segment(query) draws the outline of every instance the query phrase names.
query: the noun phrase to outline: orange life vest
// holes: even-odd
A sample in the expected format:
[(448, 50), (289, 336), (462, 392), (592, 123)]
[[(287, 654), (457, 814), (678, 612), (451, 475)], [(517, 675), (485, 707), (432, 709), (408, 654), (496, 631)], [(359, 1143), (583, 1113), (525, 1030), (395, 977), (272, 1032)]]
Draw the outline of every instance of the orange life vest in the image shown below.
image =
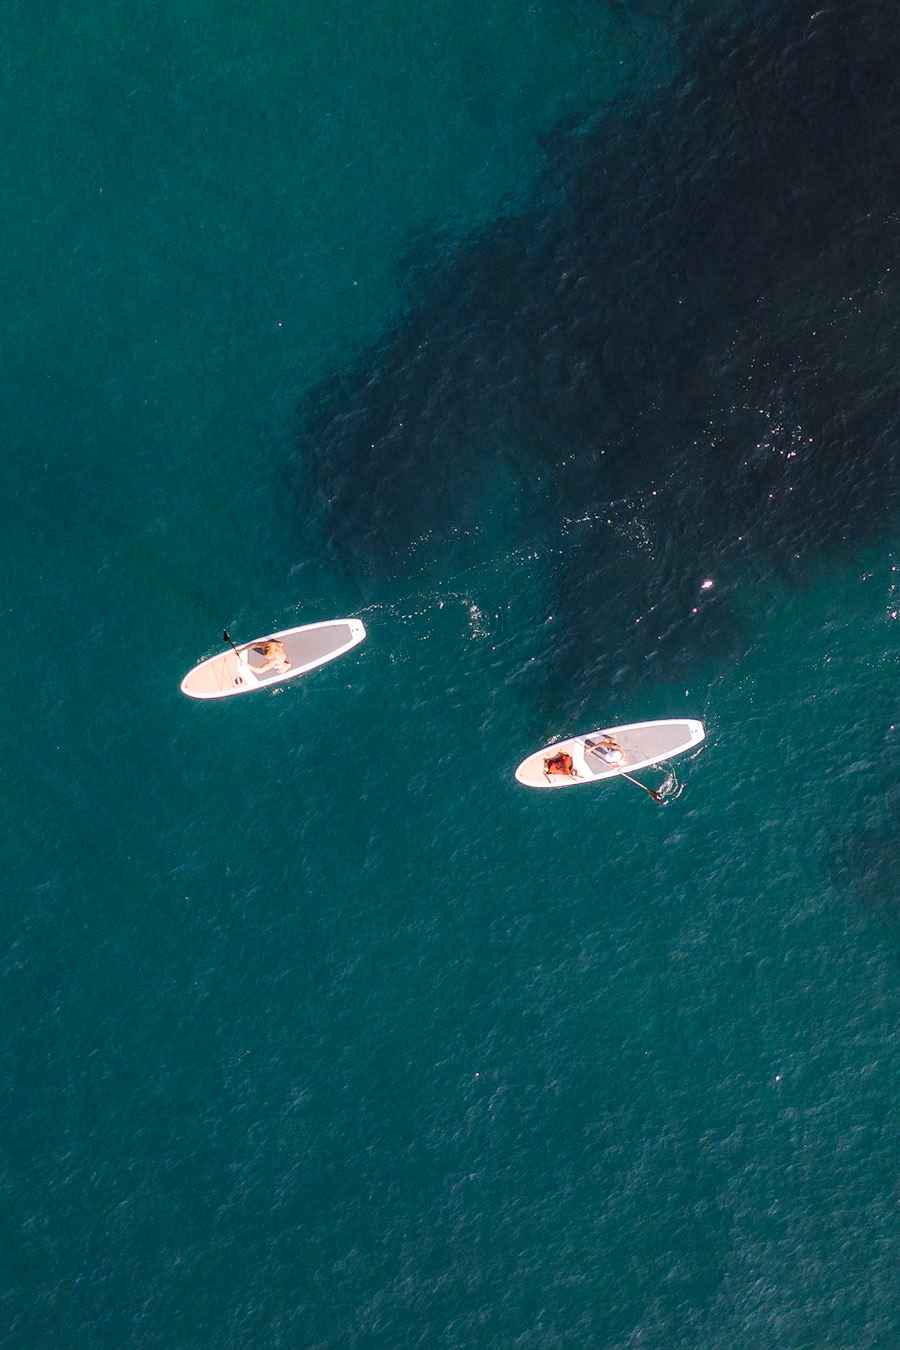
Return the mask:
[(562, 752), (553, 757), (545, 759), (544, 764), (544, 772), (547, 774), (555, 774), (559, 775), (572, 776), (573, 770), (573, 761), (570, 754)]

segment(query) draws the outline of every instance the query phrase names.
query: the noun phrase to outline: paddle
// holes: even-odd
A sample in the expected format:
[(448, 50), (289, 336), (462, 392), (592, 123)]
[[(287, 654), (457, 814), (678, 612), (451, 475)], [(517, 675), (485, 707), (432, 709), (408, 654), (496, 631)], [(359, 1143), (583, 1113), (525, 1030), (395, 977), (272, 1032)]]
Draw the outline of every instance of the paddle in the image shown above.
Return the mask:
[(251, 671), (254, 668), (249, 665), (249, 660), (243, 656), (233, 642), (227, 630), (223, 630), (223, 641), (227, 641), (232, 648), (238, 660), (239, 664), (247, 666)]
[(638, 780), (625, 773), (621, 769), (618, 772), (620, 776), (640, 787), (650, 795), (653, 800), (658, 804), (662, 804), (663, 800), (661, 792), (650, 788), (645, 785)]
[[(663, 800), (662, 794), (658, 791), (650, 788), (628, 774), (621, 769), (616, 769), (618, 775), (640, 787), (658, 804), (662, 804)], [(601, 742), (596, 742), (585, 746), (585, 755), (592, 752), (596, 752), (602, 755), (604, 747)], [(606, 748), (621, 749), (614, 742)]]
[[(233, 642), (227, 630), (223, 630), (223, 640), (228, 642), (238, 659), (242, 664), (249, 665), (249, 659), (242, 654)], [(251, 665), (250, 669), (254, 669)]]

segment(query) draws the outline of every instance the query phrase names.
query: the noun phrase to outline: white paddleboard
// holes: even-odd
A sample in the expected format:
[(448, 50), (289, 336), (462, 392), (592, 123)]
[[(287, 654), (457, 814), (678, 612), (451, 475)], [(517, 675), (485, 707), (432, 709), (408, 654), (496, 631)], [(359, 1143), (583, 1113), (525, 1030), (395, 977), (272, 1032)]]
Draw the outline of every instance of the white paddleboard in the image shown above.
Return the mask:
[[(238, 647), (236, 652), (231, 648), (198, 664), (182, 680), (180, 688), (188, 696), (204, 699), (232, 696), (284, 682), (324, 664), (347, 652), (363, 640), (366, 635), (364, 624), (358, 619), (340, 619), (305, 625), (271, 634)], [(274, 668), (257, 675), (253, 671), (265, 663), (264, 644), (273, 641), (281, 642), (288, 666), (280, 671)]]
[[(691, 719), (669, 719), (614, 726), (556, 742), (530, 755), (516, 769), (516, 780), (527, 786), (541, 788), (569, 787), (616, 777), (621, 772), (631, 773), (635, 770), (658, 764), (695, 747), (704, 739), (705, 732), (701, 722)], [(615, 763), (604, 757), (603, 747), (599, 743), (603, 737), (611, 737), (621, 752), (621, 758), (611, 751)], [(548, 772), (547, 765), (555, 760), (568, 769), (567, 755), (571, 761), (571, 772)]]

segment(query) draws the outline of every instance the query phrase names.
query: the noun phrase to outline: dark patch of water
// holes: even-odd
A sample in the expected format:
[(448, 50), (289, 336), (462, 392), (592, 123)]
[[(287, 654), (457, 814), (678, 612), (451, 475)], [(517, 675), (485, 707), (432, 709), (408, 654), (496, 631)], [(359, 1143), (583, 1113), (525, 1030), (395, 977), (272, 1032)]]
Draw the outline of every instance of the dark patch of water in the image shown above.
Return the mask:
[[(898, 275), (894, 260), (900, 193), (900, 36), (890, 4), (859, 0), (838, 10), (780, 3), (725, 31), (682, 11), (685, 66), (671, 87), (627, 102), (548, 141), (550, 169), (531, 210), (485, 231), (429, 276), (415, 275), (409, 319), (351, 373), (319, 387), (303, 411), (305, 444), (317, 447), (305, 464), (334, 551), (371, 590), (404, 570), (411, 542), (426, 536), (435, 547), (483, 526), (497, 464), (518, 486), (517, 510), (494, 522), (498, 547), (548, 544), (569, 532), (553, 566), (558, 666), (578, 685), (671, 674), (714, 651), (739, 651), (744, 641), (728, 585), (771, 570), (800, 585), (826, 555), (867, 544), (896, 514), (898, 398), (895, 370)], [(700, 581), (713, 568), (720, 584), (698, 604)]]

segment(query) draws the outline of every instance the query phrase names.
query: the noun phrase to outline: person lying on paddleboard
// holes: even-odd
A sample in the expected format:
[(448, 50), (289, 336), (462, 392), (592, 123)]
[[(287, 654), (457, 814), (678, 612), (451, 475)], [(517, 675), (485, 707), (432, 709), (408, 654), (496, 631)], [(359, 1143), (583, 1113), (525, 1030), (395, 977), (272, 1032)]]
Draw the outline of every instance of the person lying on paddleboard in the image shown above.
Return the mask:
[[(263, 664), (251, 667), (253, 674), (257, 677), (270, 671), (280, 675), (290, 669), (291, 664), (287, 659), (285, 649), (282, 643), (276, 640), (269, 640), (264, 643), (261, 648), (257, 646), (251, 647), (253, 651), (261, 652), (264, 657)], [(244, 663), (248, 662), (247, 648), (240, 653), (240, 658)]]
[(585, 748), (591, 753), (599, 754), (610, 766), (618, 766), (624, 762), (624, 752), (612, 736), (605, 734), (599, 741)]

